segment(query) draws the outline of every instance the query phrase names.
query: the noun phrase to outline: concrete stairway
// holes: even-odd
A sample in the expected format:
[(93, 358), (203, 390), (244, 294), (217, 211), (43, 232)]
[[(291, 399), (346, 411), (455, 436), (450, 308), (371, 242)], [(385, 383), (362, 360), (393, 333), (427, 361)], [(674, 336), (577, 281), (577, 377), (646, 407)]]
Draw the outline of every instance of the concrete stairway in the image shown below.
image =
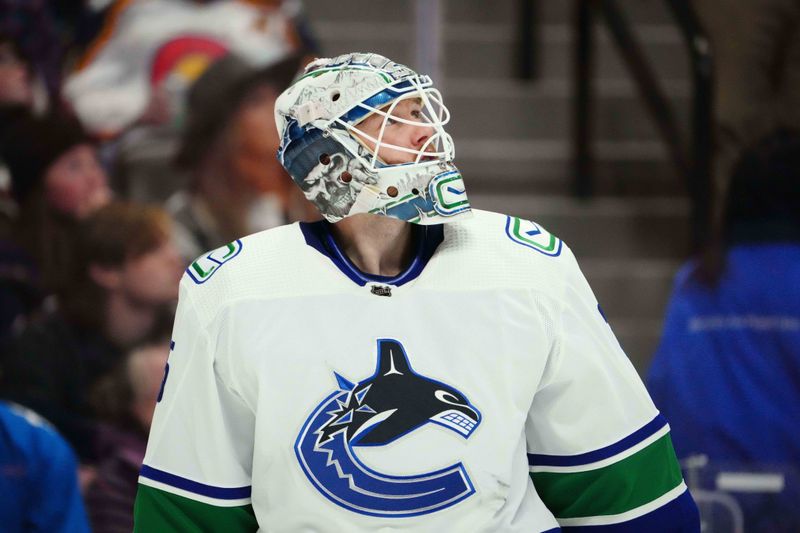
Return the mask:
[[(682, 185), (666, 156), (665, 149), (602, 25), (598, 25), (596, 63), (596, 179), (598, 196), (584, 203), (570, 197), (569, 136), (571, 96), (571, 1), (539, 0), (539, 78), (525, 83), (514, 78), (516, 1), (510, 0), (444, 0), (444, 79), (437, 81), (454, 116), (449, 129), (456, 142), (457, 163), (464, 173), (474, 206), (536, 220), (570, 244), (624, 348), (640, 372), (644, 372), (658, 341), (663, 313), (674, 272), (687, 252), (688, 205)], [(413, 2), (409, 0), (305, 0), (306, 14), (326, 56), (351, 51), (374, 51), (413, 66)], [(621, 1), (682, 122), (686, 124), (690, 93), (687, 62), (681, 38), (661, 0), (627, 0)]]

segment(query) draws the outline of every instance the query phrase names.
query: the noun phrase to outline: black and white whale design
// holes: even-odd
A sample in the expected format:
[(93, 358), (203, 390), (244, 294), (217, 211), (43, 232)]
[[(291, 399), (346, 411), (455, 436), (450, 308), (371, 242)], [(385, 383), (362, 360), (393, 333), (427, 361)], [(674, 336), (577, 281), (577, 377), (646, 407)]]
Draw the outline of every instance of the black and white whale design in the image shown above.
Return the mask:
[(306, 421), (295, 445), (296, 454), (305, 474), (320, 492), (334, 502), (353, 511), (369, 515), (397, 517), (425, 514), (451, 506), (474, 493), (474, 488), (463, 464), (459, 463), (435, 472), (405, 476), (381, 474), (364, 465), (356, 456), (355, 448), (361, 446), (385, 446), (430, 422), (450, 429), (464, 438), (469, 438), (480, 424), (481, 414), (458, 389), (452, 386), (419, 374), (414, 371), (401, 343), (392, 339), (379, 339), (377, 368), (372, 376), (356, 384), (335, 373), (338, 390), (326, 398)]

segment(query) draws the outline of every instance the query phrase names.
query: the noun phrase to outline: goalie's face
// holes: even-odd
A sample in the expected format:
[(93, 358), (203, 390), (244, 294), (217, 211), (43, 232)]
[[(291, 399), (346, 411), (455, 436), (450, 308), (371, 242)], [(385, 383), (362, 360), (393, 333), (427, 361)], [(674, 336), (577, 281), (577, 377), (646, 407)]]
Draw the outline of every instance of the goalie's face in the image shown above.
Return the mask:
[(436, 153), (435, 130), (420, 98), (408, 98), (382, 108), (377, 112), (371, 114), (357, 125), (356, 136), (382, 163), (389, 165), (411, 163), (431, 159)]

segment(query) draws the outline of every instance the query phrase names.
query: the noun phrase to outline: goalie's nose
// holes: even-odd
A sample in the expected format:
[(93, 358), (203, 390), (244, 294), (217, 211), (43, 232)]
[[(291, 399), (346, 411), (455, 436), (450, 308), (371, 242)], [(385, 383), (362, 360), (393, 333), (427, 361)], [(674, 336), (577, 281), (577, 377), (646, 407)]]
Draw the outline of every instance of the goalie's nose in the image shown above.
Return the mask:
[(426, 125), (413, 125), (411, 133), (411, 146), (416, 150), (420, 150), (433, 151), (433, 143), (429, 142), (434, 133), (433, 127)]

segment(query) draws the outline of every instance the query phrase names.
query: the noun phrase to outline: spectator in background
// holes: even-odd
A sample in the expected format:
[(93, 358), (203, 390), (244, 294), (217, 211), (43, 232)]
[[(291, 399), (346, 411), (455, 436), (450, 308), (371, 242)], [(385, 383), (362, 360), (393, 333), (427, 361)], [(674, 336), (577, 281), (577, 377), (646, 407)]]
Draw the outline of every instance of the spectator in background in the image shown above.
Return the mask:
[[(14, 41), (0, 32), (0, 147), (5, 137), (8, 127), (20, 116), (31, 110), (33, 105), (33, 90), (30, 65), (26, 62), (21, 52)], [(0, 153), (0, 218), (0, 232), (0, 239), (8, 236), (8, 229), (10, 220), (16, 212), (16, 207), (11, 197), (11, 188), (9, 172)]]
[(18, 208), (11, 230), (0, 246), (3, 277), (0, 299), (3, 310), (0, 337), (4, 336), (17, 323), (18, 327), (24, 324), (24, 319), (37, 310), (43, 296), (56, 293), (71, 282), (72, 262), (75, 258), (74, 234), (79, 221), (111, 199), (106, 175), (97, 159), (95, 148), (76, 119), (64, 115), (52, 114), (39, 118), (25, 111), (5, 128), (4, 138), (0, 140), (0, 153), (9, 170), (12, 196)]
[(32, 412), (19, 407), (0, 402), (0, 503), (0, 522), (4, 533), (86, 533), (90, 532), (79, 489), (75, 457), (68, 444), (45, 422)]
[(177, 242), (182, 254), (189, 260), (244, 235), (286, 223), (306, 216), (307, 204), (275, 157), (280, 141), (273, 125), (275, 100), (297, 72), (299, 58), (291, 58), (264, 69), (256, 68), (243, 59), (229, 54), (211, 66), (198, 80), (189, 92), (187, 121), (176, 163), (190, 173), (189, 190), (176, 192), (168, 201), (167, 208), (178, 223)]
[(31, 71), (44, 82), (49, 99), (53, 101), (58, 99), (66, 47), (52, 11), (50, 0), (0, 0), (0, 32), (18, 45), (18, 50), (30, 61)]
[(714, 56), (715, 143), (716, 147), (714, 181), (715, 196), (719, 200), (714, 207), (715, 232), (719, 229), (728, 179), (741, 151), (777, 128), (800, 129), (800, 2), (792, 0), (695, 0), (692, 3), (709, 37)]
[(86, 495), (87, 507), (94, 533), (128, 533), (133, 530), (133, 507), (136, 495), (139, 472), (143, 460), (152, 417), (163, 379), (170, 346), (168, 333), (131, 351), (119, 368), (100, 383), (94, 392), (93, 403), (100, 418), (108, 424), (101, 433), (101, 438), (104, 442), (102, 456), (97, 468), (97, 474)]
[(710, 480), (718, 470), (778, 471), (784, 477), (785, 487), (777, 495), (736, 495), (744, 508), (748, 531), (777, 533), (800, 531), (800, 512), (796, 505), (800, 498), (800, 355), (800, 134), (782, 130), (746, 151), (734, 170), (727, 202), (721, 262), (707, 262), (721, 267), (713, 269), (694, 259), (679, 271), (666, 317), (663, 336), (649, 372), (648, 386), (656, 404), (671, 423), (676, 452), (681, 459), (698, 453), (708, 456)]
[(30, 113), (33, 101), (33, 90), (31, 82), (31, 69), (15, 42), (5, 34), (0, 33), (0, 343), (19, 318), (29, 315), (38, 305), (40, 298), (37, 286), (38, 276), (33, 262), (16, 243), (13, 237), (14, 219), (18, 212), (17, 206), (11, 195), (11, 179), (10, 172), (5, 162), (2, 148), (7, 135), (14, 134), (10, 126), (21, 117)]
[(42, 208), (49, 208), (53, 214), (76, 220), (83, 219), (96, 208), (108, 202), (110, 198), (106, 175), (99, 163), (94, 144), (75, 117), (61, 114), (52, 114), (39, 118), (29, 114), (8, 125), (7, 134), (3, 141), (3, 153), (11, 174), (13, 194), (20, 207), (22, 217), (33, 210), (34, 202), (39, 201)]
[(78, 264), (70, 284), (64, 291), (57, 311), (32, 324), (12, 342), (2, 361), (0, 395), (34, 409), (54, 424), (75, 448), (83, 462), (92, 462), (96, 456), (94, 415), (89, 404), (89, 392), (97, 381), (118, 364), (126, 350), (147, 338), (152, 331), (171, 321), (171, 312), (177, 298), (178, 282), (183, 272), (183, 265), (170, 239), (170, 220), (160, 209), (121, 203), (113, 203), (94, 212), (82, 225), (76, 256)]

